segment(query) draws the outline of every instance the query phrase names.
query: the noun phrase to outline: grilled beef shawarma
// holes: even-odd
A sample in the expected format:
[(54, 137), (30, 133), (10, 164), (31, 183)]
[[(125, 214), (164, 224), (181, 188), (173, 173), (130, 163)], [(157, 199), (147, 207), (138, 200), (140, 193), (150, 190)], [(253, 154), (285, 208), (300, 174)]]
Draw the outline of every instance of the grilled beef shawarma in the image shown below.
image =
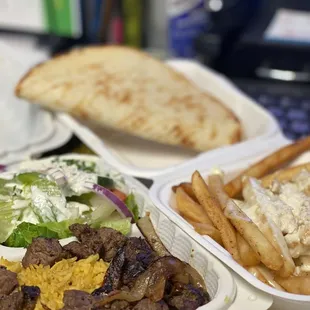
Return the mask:
[(69, 227), (74, 236), (76, 236), (79, 241), (90, 248), (96, 253), (101, 253), (101, 257), (108, 262), (112, 260), (118, 250), (126, 241), (126, 237), (119, 232), (113, 229), (109, 228), (105, 228), (93, 229), (89, 225), (83, 224), (74, 224)]
[(6, 269), (5, 267), (1, 266), (0, 269), (0, 296), (7, 295), (8, 295), (13, 292), (18, 285), (17, 274)]
[(40, 291), (39, 287), (35, 286), (23, 286), (21, 287), (21, 291), (23, 294), (23, 310), (34, 310), (36, 306), (37, 301), (40, 295)]
[(68, 253), (69, 253), (69, 255), (73, 257), (77, 257), (77, 259), (84, 259), (92, 255), (97, 254), (95, 250), (87, 245), (88, 244), (83, 244), (79, 242), (75, 241), (73, 241), (63, 247), (63, 250)]
[(23, 267), (28, 267), (31, 265), (37, 265), (41, 264), (45, 266), (49, 265), (50, 266), (54, 264), (63, 258), (63, 252), (64, 252), (62, 247), (57, 239), (39, 237), (32, 240), (32, 243), (28, 247), (25, 255), (22, 260)]
[(20, 290), (19, 292), (15, 292), (9, 295), (7, 295), (0, 297), (0, 309), (3, 310), (23, 310), (23, 294)]
[(69, 290), (64, 293), (64, 297), (63, 300), (64, 306), (62, 310), (90, 310), (92, 309), (92, 305), (94, 300), (92, 296), (86, 292), (77, 290)]
[[(88, 225), (77, 224), (71, 225), (70, 229), (78, 239), (62, 247), (57, 239), (41, 238), (34, 238), (27, 250), (22, 263), (25, 268), (39, 264), (52, 266), (61, 259), (69, 257), (77, 257), (77, 259), (83, 259), (95, 254), (99, 254), (107, 259), (112, 259), (102, 281), (103, 285), (90, 294), (79, 290), (69, 290), (65, 292), (63, 301), (64, 305), (63, 310), (97, 310), (101, 309), (122, 310), (138, 310), (142, 309), (157, 310), (175, 309), (174, 310), (196, 309), (209, 301), (204, 282), (196, 270), (170, 254), (160, 241), (154, 230), (150, 221), (143, 221), (143, 233), (147, 238), (127, 237), (110, 228), (93, 229)], [(14, 291), (18, 286), (16, 274), (9, 271), (4, 267), (0, 267), (0, 276), (6, 286), (0, 287), (0, 291), (3, 295), (0, 299), (0, 309), (9, 310), (34, 310), (40, 294), (40, 289), (36, 287), (21, 286), (19, 293)]]
[(14, 292), (8, 295), (4, 295), (0, 297), (0, 309), (3, 310), (34, 310), (36, 306), (37, 301), (40, 295), (40, 290), (38, 287), (34, 286), (22, 286), (20, 291)]

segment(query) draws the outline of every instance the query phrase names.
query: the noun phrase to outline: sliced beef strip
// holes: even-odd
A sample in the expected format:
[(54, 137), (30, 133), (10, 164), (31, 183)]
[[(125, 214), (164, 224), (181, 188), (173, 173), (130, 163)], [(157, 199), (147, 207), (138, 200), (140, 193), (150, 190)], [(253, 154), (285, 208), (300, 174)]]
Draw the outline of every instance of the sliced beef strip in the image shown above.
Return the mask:
[(40, 288), (36, 286), (23, 286), (22, 285), (21, 290), (23, 294), (23, 310), (34, 310), (36, 306), (37, 301), (40, 295)]
[(23, 310), (23, 294), (20, 290), (20, 292), (16, 292), (6, 296), (2, 296), (0, 299), (0, 309), (3, 310)]
[(58, 261), (62, 259), (63, 251), (62, 247), (57, 239), (39, 237), (32, 240), (32, 243), (28, 247), (26, 253), (23, 258), (22, 263), (23, 267), (26, 268), (34, 264), (38, 265), (41, 264), (45, 266), (49, 265), (50, 267)]
[(148, 266), (157, 258), (156, 254), (153, 252), (145, 240), (140, 238), (128, 238), (124, 246), (119, 249), (113, 259), (108, 269), (104, 279), (104, 285), (100, 288), (91, 293), (95, 296), (104, 295), (116, 290), (123, 289), (124, 285), (130, 285), (141, 273), (145, 271)]
[(145, 239), (134, 237), (128, 238), (125, 251), (126, 259), (129, 263), (138, 261), (145, 268), (146, 268), (157, 258), (158, 258), (157, 254), (152, 250)]
[(174, 291), (170, 294), (172, 294), (170, 297), (166, 298), (166, 300), (169, 306), (173, 307), (173, 309), (182, 310), (195, 310), (199, 307), (205, 304), (209, 301), (209, 297), (204, 293), (202, 289), (195, 288), (193, 285), (189, 284), (185, 285), (177, 283), (176, 285), (175, 283)]
[(123, 234), (111, 228), (107, 228), (103, 227), (105, 228), (99, 228), (98, 233), (102, 241), (104, 249), (104, 255), (103, 259), (106, 261), (111, 261), (116, 254), (119, 248), (123, 246), (125, 243), (127, 239)]
[(94, 250), (87, 245), (76, 241), (73, 241), (63, 247), (63, 248), (66, 253), (71, 253), (69, 254), (73, 257), (77, 257), (79, 259), (84, 259), (92, 255), (97, 254)]
[(88, 225), (82, 224), (74, 224), (70, 226), (70, 229), (73, 234), (81, 243), (86, 245), (90, 248), (96, 253), (99, 253), (103, 260), (108, 262), (112, 260), (119, 248), (123, 246), (126, 241), (126, 237), (119, 232), (111, 228), (101, 228), (97, 230), (92, 228)]
[(111, 292), (119, 289), (122, 285), (121, 279), (122, 277), (122, 272), (125, 262), (125, 250), (123, 246), (122, 248), (120, 248), (109, 266), (104, 278), (104, 283), (102, 287), (95, 290), (92, 294), (94, 296), (102, 296)]
[(146, 299), (143, 299), (134, 306), (132, 310), (169, 310), (169, 308), (165, 302), (163, 301), (157, 302), (155, 303), (150, 300), (150, 299), (144, 298)]
[(93, 301), (93, 297), (89, 294), (87, 292), (76, 290), (69, 290), (64, 292), (64, 296), (63, 300), (64, 306), (62, 310), (90, 310), (92, 309)]
[(145, 239), (133, 237), (127, 240), (125, 248), (126, 265), (123, 271), (123, 284), (131, 287), (131, 285), (136, 278), (138, 276), (147, 269), (149, 265), (157, 259), (158, 257), (154, 251), (149, 246)]
[(0, 269), (0, 296), (3, 295), (8, 295), (14, 291), (14, 290), (18, 285), (17, 274), (6, 269), (6, 267), (1, 266)]

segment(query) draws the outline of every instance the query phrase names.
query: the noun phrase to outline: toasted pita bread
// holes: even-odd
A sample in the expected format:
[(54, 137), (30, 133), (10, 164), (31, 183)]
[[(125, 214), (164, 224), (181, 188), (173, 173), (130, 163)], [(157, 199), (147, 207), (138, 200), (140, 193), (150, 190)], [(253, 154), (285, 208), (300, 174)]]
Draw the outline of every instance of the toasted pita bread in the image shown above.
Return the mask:
[(194, 85), (182, 75), (163, 63), (139, 51), (130, 48), (114, 46), (97, 46), (78, 49), (56, 57), (31, 69), (21, 80), (16, 87), (16, 95), (29, 101), (40, 104), (52, 110), (69, 112), (76, 117), (92, 121), (102, 126), (119, 130), (150, 140), (172, 145), (179, 145), (202, 151), (239, 142), (241, 134), (241, 126), (234, 114), (220, 102)]

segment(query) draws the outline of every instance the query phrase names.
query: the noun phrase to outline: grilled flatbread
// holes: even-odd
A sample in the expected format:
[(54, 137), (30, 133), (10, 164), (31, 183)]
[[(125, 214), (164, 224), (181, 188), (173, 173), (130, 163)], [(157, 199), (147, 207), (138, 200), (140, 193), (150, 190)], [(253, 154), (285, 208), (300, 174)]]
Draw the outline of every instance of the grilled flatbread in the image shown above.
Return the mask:
[(183, 146), (201, 151), (235, 143), (240, 140), (241, 132), (240, 123), (233, 113), (220, 102), (194, 85), (182, 75), (163, 63), (142, 52), (130, 48), (114, 46), (81, 48), (55, 57), (31, 69), (16, 86), (16, 95), (29, 101), (40, 104), (52, 110), (65, 111), (79, 118), (94, 122), (102, 126), (115, 129), (150, 140), (166, 144)]

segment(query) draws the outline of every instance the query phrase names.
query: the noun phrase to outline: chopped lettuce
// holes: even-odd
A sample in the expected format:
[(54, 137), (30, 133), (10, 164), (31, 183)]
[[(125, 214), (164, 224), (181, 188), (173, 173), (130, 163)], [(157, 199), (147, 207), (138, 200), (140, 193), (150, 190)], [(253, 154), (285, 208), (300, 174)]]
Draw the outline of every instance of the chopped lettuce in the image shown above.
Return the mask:
[(9, 197), (11, 194), (9, 189), (5, 187), (6, 184), (10, 182), (10, 180), (2, 179), (0, 179), (0, 196), (1, 196), (5, 198)]
[(27, 186), (31, 185), (35, 182), (45, 179), (47, 178), (42, 174), (37, 172), (27, 172), (25, 173), (21, 173), (16, 175), (15, 177), (15, 181), (22, 184)]
[(46, 227), (39, 226), (31, 223), (23, 222), (17, 226), (7, 240), (3, 243), (7, 246), (12, 247), (26, 247), (31, 243), (33, 238), (39, 237), (58, 238), (58, 234), (55, 232), (51, 230)]
[(139, 209), (135, 199), (135, 197), (133, 193), (130, 193), (125, 200), (125, 203), (128, 208), (132, 213), (134, 217), (134, 219), (136, 222), (139, 218)]
[(1, 226), (0, 233), (0, 243), (3, 243), (11, 234), (14, 229), (15, 225), (11, 220), (0, 220), (0, 228)]
[(13, 201), (9, 201), (7, 202), (1, 201), (0, 204), (0, 243), (4, 242), (12, 232), (16, 226), (16, 224), (15, 224), (19, 217), (21, 213), (21, 211), (13, 209)]
[(104, 177), (98, 176), (97, 182), (99, 185), (109, 189), (115, 188), (115, 185), (114, 180), (108, 177)]
[(112, 220), (108, 220), (101, 222), (100, 227), (107, 227), (112, 228), (120, 232), (125, 235), (129, 234), (131, 230), (131, 219), (129, 218), (124, 218), (126, 219)]
[[(10, 179), (0, 178), (0, 242), (11, 247), (25, 247), (31, 243), (32, 239), (39, 236), (62, 239), (72, 236), (68, 226), (74, 223), (87, 223), (93, 227), (111, 227), (125, 234), (129, 234), (131, 227), (130, 219), (122, 219), (119, 213), (115, 210), (115, 206), (107, 199), (102, 198), (92, 192), (87, 192), (88, 188), (84, 186), (88, 180), (110, 189), (118, 188), (127, 194), (127, 188), (123, 186), (123, 181), (118, 174), (98, 176), (97, 162), (56, 158), (53, 162), (62, 169), (67, 181), (66, 186), (62, 186), (47, 174), (49, 170), (43, 169), (41, 173), (37, 171), (13, 173), (9, 175)], [(139, 217), (137, 203), (134, 195), (130, 194), (124, 202), (133, 214), (136, 221)], [(76, 173), (76, 168), (85, 172)], [(66, 166), (74, 166), (72, 170)]]
[(93, 193), (85, 193), (79, 196), (74, 196), (66, 197), (67, 202), (76, 202), (81, 203), (86, 205), (90, 205), (90, 200), (97, 194)]
[(59, 239), (67, 238), (73, 235), (69, 229), (69, 226), (75, 223), (83, 223), (83, 221), (79, 219), (71, 219), (69, 220), (59, 222), (55, 222), (41, 223), (37, 225), (40, 227), (46, 227), (48, 230), (53, 232), (56, 233)]

